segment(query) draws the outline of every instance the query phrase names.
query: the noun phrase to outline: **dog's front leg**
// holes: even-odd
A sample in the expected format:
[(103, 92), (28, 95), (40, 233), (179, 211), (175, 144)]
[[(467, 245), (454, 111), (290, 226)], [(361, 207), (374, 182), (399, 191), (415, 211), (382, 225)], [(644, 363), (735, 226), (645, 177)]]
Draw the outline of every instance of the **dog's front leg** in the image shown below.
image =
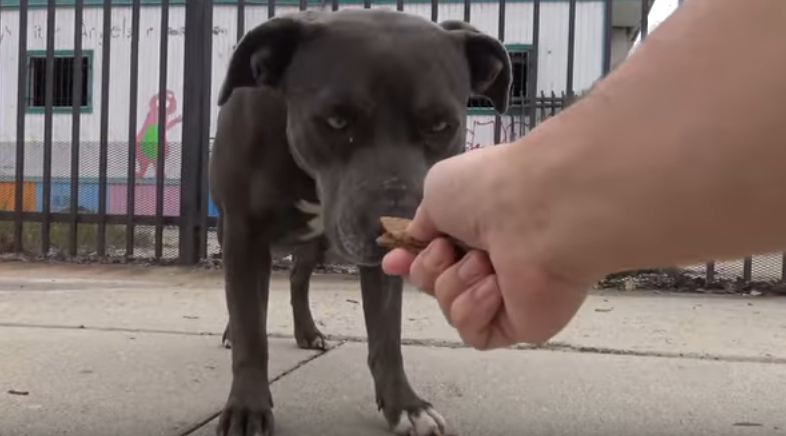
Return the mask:
[(271, 261), (269, 243), (259, 236), (259, 232), (246, 216), (236, 217), (228, 215), (223, 218), (223, 234), (226, 298), (229, 314), (229, 327), (232, 338), (232, 367), (233, 379), (228, 400), (219, 422), (217, 432), (218, 436), (272, 436), (274, 425), (272, 410), (272, 400), (268, 379), (268, 346), (266, 332), (266, 318)]
[(364, 314), (368, 336), (369, 355), (368, 362), (374, 380), (378, 407), (382, 409), (391, 428), (397, 435), (422, 436), (442, 435), (445, 431), (445, 421), (439, 413), (435, 411), (429, 403), (419, 398), (410, 385), (403, 367), (403, 360), (401, 348), (401, 318), (403, 281), (399, 278), (385, 275), (380, 267), (360, 267)]
[(323, 350), (327, 349), (327, 341), (314, 322), (309, 302), (309, 292), (310, 282), (313, 271), (324, 255), (324, 243), (320, 238), (304, 244), (293, 251), (293, 266), (290, 273), (291, 303), (294, 321), (294, 331), (296, 342), (300, 348)]

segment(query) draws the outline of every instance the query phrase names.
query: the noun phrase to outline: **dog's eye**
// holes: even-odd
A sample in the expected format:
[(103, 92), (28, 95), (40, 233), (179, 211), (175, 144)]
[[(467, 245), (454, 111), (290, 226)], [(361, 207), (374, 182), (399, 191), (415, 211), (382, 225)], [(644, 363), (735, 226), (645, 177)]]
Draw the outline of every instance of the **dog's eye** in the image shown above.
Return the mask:
[(332, 128), (336, 130), (342, 130), (347, 127), (348, 123), (346, 119), (339, 116), (331, 116), (326, 119), (327, 124)]
[(434, 133), (441, 133), (445, 131), (449, 126), (448, 122), (444, 121), (438, 121), (431, 125), (431, 132)]

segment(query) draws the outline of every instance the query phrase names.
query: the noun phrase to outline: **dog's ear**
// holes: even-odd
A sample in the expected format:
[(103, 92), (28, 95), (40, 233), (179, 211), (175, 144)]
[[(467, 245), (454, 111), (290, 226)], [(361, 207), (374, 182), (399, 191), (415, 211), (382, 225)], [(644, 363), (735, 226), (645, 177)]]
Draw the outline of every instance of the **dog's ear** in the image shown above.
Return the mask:
[(258, 85), (277, 86), (297, 47), (303, 39), (311, 23), (316, 20), (318, 14), (313, 11), (303, 13), (287, 15), (273, 18), (251, 30), (240, 40), (231, 57), (226, 76), (219, 94), (218, 104), (223, 105), (230, 97), (235, 88)]
[(504, 46), (496, 39), (481, 32), (474, 27), (461, 21), (450, 20), (439, 23), (443, 28), (459, 39), (464, 46), (470, 72), (471, 88), (476, 95), (483, 96), (491, 100), (497, 112), (502, 113), (507, 111), (509, 104), (512, 81), (512, 70), (510, 57)]

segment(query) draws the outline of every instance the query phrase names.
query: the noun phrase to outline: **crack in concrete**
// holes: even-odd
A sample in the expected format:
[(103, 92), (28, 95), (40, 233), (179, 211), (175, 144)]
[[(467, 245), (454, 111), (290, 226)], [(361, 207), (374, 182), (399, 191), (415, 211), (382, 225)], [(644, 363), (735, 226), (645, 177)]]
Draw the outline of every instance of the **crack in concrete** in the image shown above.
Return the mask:
[[(786, 357), (764, 356), (748, 356), (685, 352), (655, 351), (642, 351), (596, 346), (588, 346), (559, 342), (552, 342), (542, 346), (518, 345), (506, 348), (508, 350), (533, 351), (538, 350), (542, 351), (565, 352), (612, 355), (700, 360), (740, 363), (786, 364)], [(195, 332), (174, 330), (73, 325), (43, 324), (33, 324), (6, 322), (0, 322), (0, 327), (75, 330), (178, 335), (197, 336), (220, 336), (222, 333), (210, 332)], [(402, 338), (402, 345), (454, 349), (465, 349), (470, 348), (465, 344), (458, 341), (431, 339), (422, 339)], [(367, 343), (367, 338), (363, 336), (337, 335), (325, 335), (328, 341), (337, 342), (337, 345), (327, 350), (331, 350), (345, 343)], [(294, 339), (294, 336), (280, 333), (269, 333), (267, 338), (278, 339)]]
[[(333, 346), (330, 346), (326, 349), (318, 352), (298, 362), (293, 366), (275, 377), (269, 382), (271, 386), (282, 379), (315, 360), (342, 346), (346, 342), (341, 342)], [(221, 415), (221, 409), (208, 417), (189, 427), (176, 436), (187, 436), (193, 434), (206, 426)]]

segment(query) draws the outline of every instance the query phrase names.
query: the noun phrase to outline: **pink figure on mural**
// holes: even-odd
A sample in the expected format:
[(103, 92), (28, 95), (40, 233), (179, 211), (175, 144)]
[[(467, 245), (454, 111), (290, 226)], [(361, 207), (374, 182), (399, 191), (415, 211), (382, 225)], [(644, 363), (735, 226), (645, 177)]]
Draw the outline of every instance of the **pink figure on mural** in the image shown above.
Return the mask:
[[(149, 100), (149, 109), (143, 124), (136, 138), (136, 156), (138, 165), (137, 178), (144, 178), (150, 166), (155, 167), (158, 157), (158, 139), (159, 131), (158, 118), (159, 102), (158, 93)], [(177, 109), (177, 101), (174, 92), (167, 90), (166, 97), (165, 118), (166, 120), (163, 145), (163, 156), (166, 157), (169, 151), (165, 133), (182, 121), (182, 115), (173, 116)]]

